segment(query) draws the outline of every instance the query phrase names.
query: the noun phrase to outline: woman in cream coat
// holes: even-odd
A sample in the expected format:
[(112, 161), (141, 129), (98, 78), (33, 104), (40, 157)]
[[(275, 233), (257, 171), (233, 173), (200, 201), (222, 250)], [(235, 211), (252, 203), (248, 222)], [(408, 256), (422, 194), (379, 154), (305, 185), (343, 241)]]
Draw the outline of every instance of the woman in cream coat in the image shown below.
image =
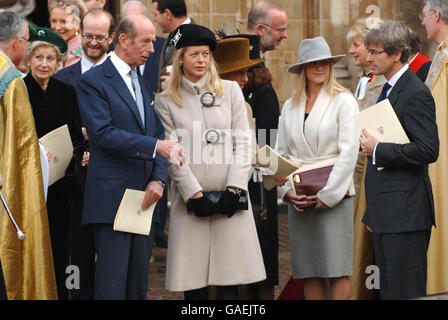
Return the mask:
[[(299, 49), (299, 62), (288, 69), (289, 72), (299, 75), (297, 88), (292, 98), (286, 101), (280, 118), (277, 147), (279, 153), (303, 165), (338, 157), (325, 187), (315, 195), (295, 195), (292, 184), (283, 178), (276, 177), (279, 184), (287, 183), (280, 189), (282, 199), (289, 203), (289, 223), (291, 252), (294, 278), (304, 279), (305, 299), (348, 299), (350, 291), (348, 276), (353, 272), (353, 197), (345, 198), (353, 180), (353, 174), (357, 158), (359, 145), (359, 133), (354, 122), (353, 115), (359, 111), (355, 97), (335, 81), (332, 65), (344, 56), (332, 56), (328, 43), (321, 37), (303, 40)], [(310, 199), (318, 202), (314, 207), (306, 207)], [(329, 292), (327, 296), (325, 279), (329, 280)]]
[[(237, 204), (240, 199), (239, 194), (247, 193), (247, 183), (250, 170), (251, 154), (247, 137), (250, 136), (245, 103), (241, 90), (235, 82), (220, 79), (211, 53), (216, 46), (216, 41), (213, 33), (205, 27), (188, 24), (181, 26), (175, 31), (174, 44), (177, 50), (174, 57), (172, 78), (168, 89), (156, 97), (156, 110), (165, 128), (165, 139), (178, 139), (187, 151), (187, 163), (180, 166), (173, 163), (169, 163), (169, 173), (172, 180), (169, 240), (168, 246), (166, 284), (167, 289), (173, 291), (185, 291), (185, 299), (208, 299), (208, 286), (217, 286), (217, 299), (238, 299), (238, 285), (256, 282), (265, 279), (266, 275), (253, 217), (249, 210), (237, 210)], [(217, 206), (212, 204), (203, 192), (223, 192)]]

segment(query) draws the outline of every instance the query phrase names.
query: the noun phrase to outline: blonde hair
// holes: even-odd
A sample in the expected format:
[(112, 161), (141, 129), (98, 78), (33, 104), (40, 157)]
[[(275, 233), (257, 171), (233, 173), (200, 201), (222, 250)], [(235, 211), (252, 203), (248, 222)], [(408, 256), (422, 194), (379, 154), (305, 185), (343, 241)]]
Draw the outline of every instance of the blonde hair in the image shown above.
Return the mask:
[(348, 41), (352, 41), (357, 38), (359, 38), (364, 39), (368, 32), (373, 29), (378, 29), (380, 25), (384, 22), (381, 18), (375, 17), (369, 17), (367, 18), (363, 18), (357, 19), (353, 25), (349, 30), (347, 34), (347, 39)]
[(48, 4), (48, 10), (50, 14), (54, 8), (65, 9), (67, 14), (71, 15), (74, 21), (74, 28), (77, 29), (80, 27), (81, 20), (87, 12), (87, 8), (82, 0), (50, 0)]
[[(182, 83), (183, 68), (180, 65), (181, 60), (185, 52), (188, 47), (183, 48), (179, 49), (174, 53), (173, 60), (173, 67), (172, 71), (171, 80), (168, 88), (164, 91), (159, 94), (160, 95), (168, 96), (172, 98), (175, 103), (180, 107), (183, 107), (183, 100), (181, 95), (180, 90)], [(206, 87), (208, 91), (215, 94), (216, 96), (221, 97), (223, 94), (223, 89), (222, 82), (217, 69), (216, 63), (211, 53), (210, 54), (210, 60), (209, 67), (207, 73)]]
[[(353, 94), (340, 84), (337, 81), (334, 75), (335, 74), (334, 67), (334, 63), (331, 63), (330, 69), (330, 73), (328, 79), (327, 78), (323, 84), (322, 89), (326, 91), (330, 96), (332, 98), (340, 93), (344, 93), (342, 92)], [(300, 70), (298, 77), (298, 84), (295, 91), (293, 93), (292, 97), (292, 101), (294, 105), (298, 105), (300, 103), (300, 99), (304, 96), (307, 97), (307, 81), (305, 69), (306, 69), (306, 65), (303, 65)]]

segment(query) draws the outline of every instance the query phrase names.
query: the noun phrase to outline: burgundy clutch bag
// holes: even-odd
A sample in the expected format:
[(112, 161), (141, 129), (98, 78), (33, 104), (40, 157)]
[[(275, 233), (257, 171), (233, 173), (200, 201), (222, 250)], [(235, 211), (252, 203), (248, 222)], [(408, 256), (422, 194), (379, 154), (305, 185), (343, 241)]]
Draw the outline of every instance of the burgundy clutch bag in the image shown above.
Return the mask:
[[(312, 196), (317, 194), (320, 190), (324, 188), (327, 183), (330, 174), (333, 168), (333, 165), (323, 167), (314, 169), (294, 174), (293, 175), (293, 179), (295, 191), (296, 195), (303, 195)], [(317, 201), (308, 201), (309, 203), (306, 207), (312, 206), (316, 205)]]

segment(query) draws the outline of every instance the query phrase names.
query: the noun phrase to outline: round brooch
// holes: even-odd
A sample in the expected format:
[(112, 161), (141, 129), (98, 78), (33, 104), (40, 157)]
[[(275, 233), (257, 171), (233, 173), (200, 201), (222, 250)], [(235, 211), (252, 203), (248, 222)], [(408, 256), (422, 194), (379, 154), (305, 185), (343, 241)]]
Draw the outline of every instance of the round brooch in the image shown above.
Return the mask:
[(213, 129), (209, 129), (206, 133), (205, 136), (205, 140), (206, 138), (207, 143), (216, 144), (219, 140), (219, 132), (217, 130)]
[(205, 93), (201, 95), (200, 100), (202, 105), (206, 107), (210, 107), (214, 105), (215, 101), (215, 97), (212, 93), (208, 92), (205, 92)]

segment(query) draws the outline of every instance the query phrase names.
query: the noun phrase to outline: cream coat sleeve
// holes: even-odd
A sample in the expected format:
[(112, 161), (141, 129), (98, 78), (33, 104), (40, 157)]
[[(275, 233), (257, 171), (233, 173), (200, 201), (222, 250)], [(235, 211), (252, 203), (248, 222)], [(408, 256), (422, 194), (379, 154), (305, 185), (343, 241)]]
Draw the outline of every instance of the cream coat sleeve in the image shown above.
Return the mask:
[[(280, 155), (300, 164), (301, 164), (301, 160), (292, 156), (292, 153), (288, 146), (287, 139), (288, 132), (286, 127), (285, 120), (289, 113), (289, 111), (292, 105), (291, 102), (291, 98), (284, 103), (279, 121), (279, 123), (276, 146), (276, 150)], [(283, 200), (286, 193), (293, 188), (292, 184), (289, 180), (284, 186), (278, 188), (279, 193), (282, 200)]]
[[(197, 179), (191, 170), (188, 164), (185, 164), (178, 169), (168, 160), (168, 173), (178, 189), (185, 203), (195, 194), (203, 190)], [(170, 140), (178, 140), (175, 125), (171, 113), (170, 107), (167, 102), (168, 97), (156, 97), (155, 102), (155, 110), (163, 124), (165, 131), (165, 139)], [(188, 159), (188, 152), (191, 150), (186, 150)]]
[(232, 164), (229, 170), (227, 180), (227, 186), (233, 186), (247, 191), (248, 187), (248, 182), (247, 178), (250, 172), (252, 156), (252, 152), (250, 143), (251, 137), (251, 130), (249, 126), (245, 100), (241, 90), (236, 82), (232, 82), (230, 93), (223, 93), (226, 94), (231, 94), (232, 126), (232, 137), (234, 145), (233, 148)]
[(349, 189), (353, 179), (353, 174), (358, 155), (359, 147), (359, 141), (360, 133), (356, 126), (353, 116), (359, 111), (357, 102), (351, 94), (345, 93), (339, 93), (334, 99), (332, 107), (337, 109), (337, 116), (338, 132), (337, 143), (339, 151), (339, 155), (327, 182), (327, 185), (317, 194), (318, 198), (328, 206), (333, 207), (341, 201)]

